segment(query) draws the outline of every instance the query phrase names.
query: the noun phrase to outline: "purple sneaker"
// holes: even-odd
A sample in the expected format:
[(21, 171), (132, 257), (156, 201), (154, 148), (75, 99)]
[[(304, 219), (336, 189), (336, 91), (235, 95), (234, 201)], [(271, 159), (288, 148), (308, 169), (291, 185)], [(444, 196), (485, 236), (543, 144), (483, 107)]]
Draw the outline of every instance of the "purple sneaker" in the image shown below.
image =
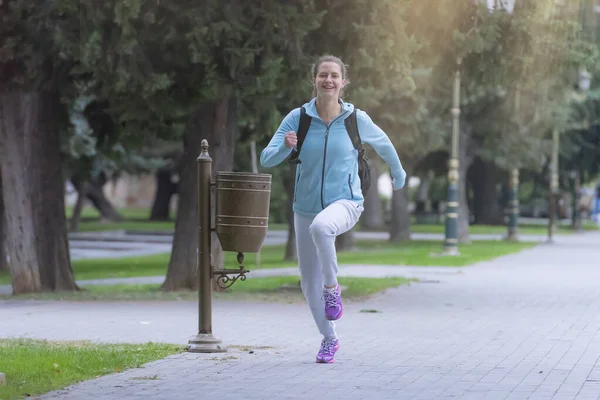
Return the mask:
[(334, 338), (330, 339), (323, 339), (321, 343), (321, 347), (317, 355), (316, 360), (317, 363), (332, 363), (336, 360), (334, 357), (340, 346), (338, 338)]
[(332, 289), (324, 289), (325, 310), (326, 318), (329, 320), (338, 320), (343, 314), (343, 307), (341, 295), (341, 288), (339, 283), (336, 288)]

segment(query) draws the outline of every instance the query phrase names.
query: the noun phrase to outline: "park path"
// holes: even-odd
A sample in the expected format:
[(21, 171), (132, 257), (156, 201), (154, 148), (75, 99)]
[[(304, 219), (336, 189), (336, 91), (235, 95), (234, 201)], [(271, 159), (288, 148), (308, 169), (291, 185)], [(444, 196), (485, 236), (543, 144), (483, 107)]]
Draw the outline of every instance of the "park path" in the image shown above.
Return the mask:
[[(436, 273), (434, 279), (386, 291), (363, 302), (348, 304), (344, 316), (337, 324), (342, 346), (334, 365), (316, 365), (314, 359), (320, 340), (305, 304), (240, 303), (224, 301), (215, 302), (213, 310), (213, 330), (229, 348), (229, 353), (200, 355), (185, 353), (147, 364), (144, 368), (130, 370), (85, 382), (45, 395), (41, 399), (220, 399), (311, 399), (318, 396), (330, 399), (446, 399), (600, 399), (600, 272), (600, 232), (559, 237), (553, 245), (540, 245), (532, 249), (447, 273)], [(0, 337), (31, 337), (61, 340), (71, 339), (116, 342), (160, 341), (185, 344), (196, 333), (197, 305), (191, 302), (100, 303), (0, 301)]]
[[(134, 234), (123, 231), (99, 231), (97, 232), (82, 232), (70, 234), (70, 251), (72, 260), (87, 259), (102, 259), (129, 257), (150, 255), (171, 252), (172, 236), (167, 234)], [(406, 267), (402, 268), (371, 266), (368, 273), (364, 272), (366, 266), (344, 266), (341, 270), (342, 276), (353, 276), (357, 277), (370, 276), (378, 277), (385, 276), (402, 276), (422, 279), (432, 273), (438, 273), (433, 270), (426, 272), (420, 267)], [(152, 277), (143, 277), (91, 280), (78, 280), (77, 284), (81, 286), (94, 285), (134, 284), (161, 284), (164, 280), (164, 276), (154, 276)], [(285, 275), (297, 275), (297, 268), (287, 268), (272, 270), (254, 271), (247, 276), (254, 277)], [(264, 245), (286, 244), (287, 240), (287, 231), (274, 230), (268, 232)], [(358, 240), (388, 240), (389, 234), (385, 232), (355, 232)], [(436, 240), (443, 244), (443, 234), (413, 233), (411, 237), (415, 240)], [(542, 243), (547, 239), (545, 235), (525, 234), (520, 237), (520, 241)], [(503, 239), (503, 234), (472, 234), (471, 240), (499, 240)], [(0, 295), (10, 295), (12, 291), (11, 285), (0, 285)], [(559, 235), (558, 238), (567, 237), (573, 235)]]

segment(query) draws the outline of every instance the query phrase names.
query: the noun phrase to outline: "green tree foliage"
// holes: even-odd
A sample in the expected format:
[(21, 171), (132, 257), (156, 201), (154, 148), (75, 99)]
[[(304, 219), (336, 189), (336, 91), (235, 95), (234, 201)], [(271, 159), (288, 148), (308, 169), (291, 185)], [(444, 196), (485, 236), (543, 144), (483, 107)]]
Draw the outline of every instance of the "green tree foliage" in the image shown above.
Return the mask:
[(391, 137), (396, 130), (395, 122), (403, 115), (403, 111), (396, 102), (400, 97), (412, 92), (415, 88), (412, 70), (412, 58), (419, 48), (417, 41), (407, 33), (406, 24), (407, 2), (384, 0), (367, 1), (363, 0), (354, 0), (350, 2), (337, 0), (322, 0), (316, 2), (318, 9), (326, 13), (321, 26), (310, 34), (306, 44), (307, 50), (316, 56), (324, 54), (333, 54), (339, 56), (349, 67), (349, 76), (350, 84), (346, 90), (348, 101), (371, 114), (376, 122), (389, 129)]
[[(569, 124), (569, 93), (573, 85), (572, 74), (581, 66), (589, 65), (595, 56), (595, 51), (580, 33), (581, 28), (574, 10), (567, 4), (562, 7), (551, 1), (518, 1), (512, 14), (501, 8), (490, 10), (486, 4), (460, 3), (459, 10), (453, 11), (454, 2), (424, 2), (412, 3), (416, 36), (425, 46), (419, 56), (423, 57), (423, 65), (431, 67), (432, 91), (419, 103), (434, 111), (424, 119), (436, 129), (446, 123), (438, 136), (447, 138), (443, 149), (450, 149), (451, 117), (448, 112), (451, 106), (453, 73), (457, 70), (457, 59), (461, 59), (461, 176), (466, 173), (470, 163), (476, 158), (505, 169), (517, 167), (539, 170), (547, 163), (549, 152), (549, 133), (552, 128), (562, 129)], [(432, 163), (436, 157), (445, 157), (443, 153), (431, 154), (422, 165), (424, 170), (438, 166), (440, 172), (446, 171), (446, 166), (439, 162)], [(466, 192), (461, 202), (466, 203)]]
[(128, 0), (86, 3), (78, 5), (81, 19), (85, 21), (78, 38), (72, 37), (65, 49), (80, 61), (78, 78), (92, 82), (95, 95), (111, 104), (107, 110), (116, 122), (120, 134), (130, 144), (141, 144), (153, 137), (179, 139), (189, 116), (200, 103), (231, 96), (240, 98), (243, 106), (240, 120), (243, 125), (253, 125), (258, 131), (272, 121), (277, 102), (272, 101), (282, 92), (289, 71), (300, 56), (303, 33), (319, 22), (318, 14), (311, 14), (310, 2), (282, 3), (274, 1), (249, 2), (235, 1), (209, 1), (198, 3), (183, 1), (150, 1)]

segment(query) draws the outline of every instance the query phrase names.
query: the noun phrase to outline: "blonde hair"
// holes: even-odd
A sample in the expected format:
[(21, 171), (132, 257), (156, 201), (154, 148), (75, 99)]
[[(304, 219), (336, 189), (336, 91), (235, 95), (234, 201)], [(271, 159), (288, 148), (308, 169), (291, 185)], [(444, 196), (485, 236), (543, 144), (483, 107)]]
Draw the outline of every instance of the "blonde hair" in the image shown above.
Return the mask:
[[(318, 73), (318, 70), (321, 64), (325, 62), (333, 62), (340, 66), (342, 77), (342, 79), (346, 80), (346, 84), (350, 83), (347, 77), (347, 71), (348, 67), (343, 62), (340, 58), (335, 56), (326, 54), (319, 57), (315, 62), (312, 67), (312, 78), (315, 79)], [(313, 91), (312, 95), (313, 97), (317, 95), (315, 86), (313, 84)], [(344, 93), (344, 89), (340, 89), (340, 97), (343, 97)]]

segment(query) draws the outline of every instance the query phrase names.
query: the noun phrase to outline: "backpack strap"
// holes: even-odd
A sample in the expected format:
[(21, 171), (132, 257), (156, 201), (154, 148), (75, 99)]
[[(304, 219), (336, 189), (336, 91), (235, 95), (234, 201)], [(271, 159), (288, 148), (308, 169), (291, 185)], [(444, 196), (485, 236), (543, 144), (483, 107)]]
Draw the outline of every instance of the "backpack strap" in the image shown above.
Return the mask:
[(360, 136), (358, 128), (357, 119), (357, 110), (355, 107), (353, 111), (345, 120), (345, 124), (347, 132), (353, 144), (355, 149), (359, 151), (359, 157), (363, 155), (360, 153), (364, 154), (364, 150), (362, 146), (362, 142)]
[(358, 151), (358, 173), (361, 184), (361, 190), (364, 194), (369, 189), (371, 182), (370, 170), (366, 153), (363, 147), (358, 128), (357, 117), (357, 109), (355, 108), (349, 117), (345, 121), (346, 129), (355, 149)]
[(296, 149), (292, 151), (291, 156), (290, 154), (289, 162), (296, 164), (302, 163), (301, 162), (298, 157), (304, 140), (305, 140), (308, 130), (309, 130), (312, 118), (306, 112), (305, 108), (301, 106), (300, 114), (300, 118), (298, 130), (296, 133), (297, 137), (297, 142)]

